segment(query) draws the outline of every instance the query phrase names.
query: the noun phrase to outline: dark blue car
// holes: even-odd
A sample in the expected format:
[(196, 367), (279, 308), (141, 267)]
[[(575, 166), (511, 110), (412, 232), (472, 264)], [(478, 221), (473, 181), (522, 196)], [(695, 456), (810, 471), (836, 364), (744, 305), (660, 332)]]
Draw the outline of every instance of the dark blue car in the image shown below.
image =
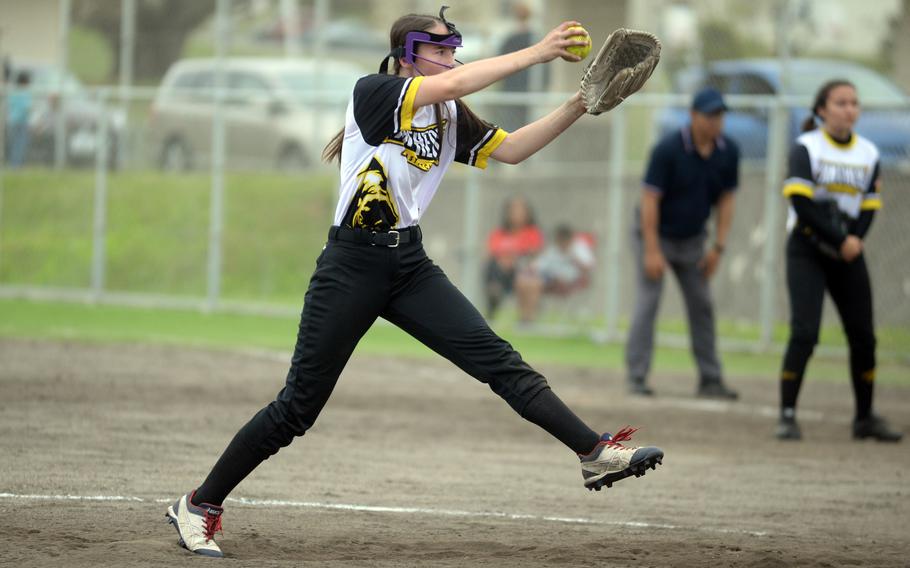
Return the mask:
[[(894, 84), (874, 71), (850, 62), (819, 59), (791, 59), (788, 64), (788, 86), (786, 95), (799, 98), (803, 103), (788, 112), (788, 141), (792, 141), (799, 133), (801, 123), (809, 114), (809, 107), (817, 89), (826, 81), (836, 78), (846, 78), (857, 86), (863, 109), (855, 130), (876, 144), (880, 150), (883, 165), (905, 171), (910, 170), (910, 99)], [(705, 85), (714, 86), (726, 95), (777, 95), (781, 88), (783, 67), (778, 59), (742, 59), (711, 62), (705, 67), (683, 69), (675, 78), (677, 92), (692, 92)], [(766, 158), (769, 122), (768, 108), (732, 108), (725, 118), (725, 133), (737, 141), (745, 159), (762, 159)], [(680, 127), (689, 121), (688, 108), (668, 108), (658, 117), (658, 126), (661, 134)]]

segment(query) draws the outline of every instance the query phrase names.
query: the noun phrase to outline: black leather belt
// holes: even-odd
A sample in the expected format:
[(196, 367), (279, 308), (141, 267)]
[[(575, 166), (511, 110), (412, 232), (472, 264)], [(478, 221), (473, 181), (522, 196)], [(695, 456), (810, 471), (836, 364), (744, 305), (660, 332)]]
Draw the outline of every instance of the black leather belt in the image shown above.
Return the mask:
[(403, 244), (420, 243), (422, 239), (422, 232), (419, 226), (414, 226), (382, 232), (378, 232), (367, 229), (332, 226), (329, 231), (328, 236), (329, 240), (343, 241), (374, 246), (381, 246), (393, 248)]

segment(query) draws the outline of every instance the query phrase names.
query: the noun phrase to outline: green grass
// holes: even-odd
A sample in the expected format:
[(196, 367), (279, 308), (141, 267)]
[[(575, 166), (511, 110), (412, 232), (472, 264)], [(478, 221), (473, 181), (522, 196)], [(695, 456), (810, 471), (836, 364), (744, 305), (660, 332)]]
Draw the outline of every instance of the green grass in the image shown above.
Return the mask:
[[(876, 330), (880, 358), (910, 362), (910, 328), (878, 326)], [(762, 329), (758, 322), (739, 319), (722, 319), (717, 320), (717, 335), (723, 340), (740, 345), (759, 345), (762, 340)], [(824, 348), (838, 348), (845, 351), (847, 345), (846, 337), (839, 322), (836, 318), (820, 329), (819, 344)], [(688, 341), (688, 321), (682, 317), (675, 317), (660, 315), (658, 325), (659, 333)], [(552, 327), (562, 332), (567, 326), (567, 315), (561, 312), (544, 310), (538, 320), (543, 328)], [(574, 328), (579, 330), (606, 329), (606, 321), (603, 316), (591, 314), (574, 324)], [(771, 343), (781, 346), (787, 342), (789, 335), (789, 325), (784, 322), (776, 322), (772, 328)], [(497, 316), (497, 324), (513, 328), (518, 320), (518, 312), (507, 305)], [(628, 319), (621, 318), (618, 323), (618, 332), (624, 336), (628, 330), (630, 323)]]
[(73, 26), (70, 31), (69, 38), (70, 69), (79, 79), (88, 84), (108, 84), (112, 82), (112, 71), (114, 67), (113, 53), (103, 36), (98, 31), (79, 26)]
[(92, 221), (91, 198), (94, 182), (90, 175), (55, 174), (48, 171), (5, 173), (3, 181), (3, 215), (0, 227), (0, 283), (45, 283), (57, 286), (86, 286), (89, 281), (86, 259), (91, 255), (91, 231)]
[[(910, 329), (899, 327), (888, 327), (880, 326), (875, 330), (879, 348), (887, 354), (895, 355), (906, 354), (910, 349)], [(758, 342), (761, 338), (761, 328), (757, 323), (746, 321), (738, 321), (721, 319), (717, 323), (717, 332), (719, 337), (744, 342)], [(846, 337), (838, 321), (830, 325), (823, 325), (820, 331), (819, 341), (821, 345), (826, 346), (846, 348), (847, 344)], [(661, 318), (661, 329), (668, 333), (676, 335), (684, 335), (688, 333), (688, 323), (683, 319)], [(782, 322), (775, 324), (772, 333), (772, 343), (785, 344), (789, 336), (789, 325)]]
[[(79, 304), (0, 300), (0, 336), (26, 338), (62, 339), (96, 342), (146, 342), (233, 349), (268, 349), (291, 353), (296, 335), (297, 318), (288, 317), (270, 317), (172, 310), (155, 310)], [(595, 343), (583, 337), (552, 338), (513, 333), (509, 327), (497, 328), (532, 365), (563, 364), (622, 373), (623, 351), (621, 345)], [(437, 357), (424, 346), (390, 325), (374, 325), (358, 347), (358, 352), (413, 358)], [(780, 354), (752, 354), (725, 352), (722, 359), (728, 375), (764, 380), (773, 388), (780, 361)], [(655, 373), (680, 373), (694, 375), (694, 370), (688, 350), (662, 348), (657, 350), (654, 366)], [(809, 376), (811, 380), (847, 381), (848, 365), (843, 357), (816, 356), (810, 365)], [(888, 360), (879, 366), (878, 379), (881, 383), (910, 385), (910, 375), (906, 365)]]
[[(299, 306), (334, 207), (335, 178), (331, 172), (304, 176), (252, 173), (230, 173), (225, 178), (225, 232), (223, 236), (222, 300), (250, 302), (288, 306)], [(206, 282), (210, 180), (209, 174), (171, 175), (155, 172), (111, 173), (108, 183), (108, 213), (105, 290), (116, 292), (129, 292), (200, 298), (206, 295)], [(0, 284), (84, 289), (89, 286), (92, 251), (94, 172), (86, 171), (23, 170), (3, 173), (2, 217), (0, 221)], [(910, 329), (881, 327), (877, 330), (881, 352), (886, 358), (910, 352)], [(745, 342), (757, 342), (761, 333), (756, 323), (720, 319), (719, 337)], [(834, 322), (822, 329), (822, 345), (844, 347), (844, 337), (839, 325)], [(661, 332), (685, 337), (688, 329), (682, 319), (661, 318)], [(773, 340), (780, 345), (787, 339), (787, 325), (777, 324)], [(505, 312), (497, 325), (508, 329), (515, 319)], [(567, 361), (581, 356), (569, 345)], [(604, 326), (602, 321), (592, 320), (587, 327)]]
[[(228, 174), (225, 183), (225, 233), (223, 237), (223, 298), (296, 304), (301, 297), (328, 225), (335, 184), (331, 176), (292, 176), (257, 174)], [(107, 269), (107, 290), (186, 296), (205, 295), (210, 183), (208, 174), (174, 176), (165, 174), (131, 172), (111, 175), (108, 182)], [(92, 246), (94, 173), (90, 172), (61, 172), (35, 170), (4, 173), (2, 222), (0, 226), (0, 284), (76, 287), (89, 286)]]

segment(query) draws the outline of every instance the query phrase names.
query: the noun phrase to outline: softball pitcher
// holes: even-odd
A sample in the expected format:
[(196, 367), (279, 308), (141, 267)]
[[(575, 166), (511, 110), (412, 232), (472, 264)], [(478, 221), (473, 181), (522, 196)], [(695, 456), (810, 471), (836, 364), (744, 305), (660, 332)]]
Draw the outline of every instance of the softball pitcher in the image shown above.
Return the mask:
[[(453, 160), (483, 169), (491, 159), (516, 165), (543, 148), (587, 111), (578, 93), (546, 116), (510, 134), (478, 118), (459, 98), (483, 89), (510, 74), (558, 58), (579, 61), (566, 49), (586, 42), (569, 39), (577, 22), (564, 22), (530, 48), (456, 67), (455, 50), (461, 46), (461, 35), (444, 16), (444, 7), (437, 16), (408, 15), (397, 20), (390, 29), (391, 50), (377, 73), (358, 80), (347, 107), (345, 128), (326, 148), (326, 158), (340, 160), (340, 189), (336, 215), (306, 292), (295, 349), (284, 388), (236, 434), (203, 483), (168, 507), (167, 518), (177, 529), (181, 545), (200, 555), (223, 556), (213, 537), (221, 528), (222, 504), (230, 492), (262, 462), (312, 427), (357, 343), (379, 316), (392, 322), (488, 386), (524, 418), (546, 430), (580, 457), (585, 486), (593, 490), (656, 466), (664, 455), (657, 447), (623, 447), (634, 429), (600, 435), (586, 425), (553, 393), (544, 377), (525, 363), (506, 341), (497, 336), (479, 313), (425, 254), (419, 222)], [(387, 74), (389, 58), (393, 61), (393, 74)]]
[(790, 154), (788, 178), (783, 189), (791, 204), (788, 222), (789, 237), (786, 250), (787, 281), (791, 311), (790, 323), (791, 329), (780, 378), (781, 413), (776, 435), (781, 440), (801, 440), (801, 431), (796, 420), (796, 402), (807, 364), (818, 340), (824, 294), (827, 289), (839, 312), (849, 345), (851, 374), (856, 406), (852, 437), (897, 442), (903, 436), (892, 429), (884, 419), (872, 413), (872, 406), (876, 361), (871, 284), (864, 256), (864, 239), (871, 225), (875, 211), (881, 208), (879, 152), (873, 143), (854, 132), (853, 127), (859, 116), (859, 103), (855, 86), (846, 80), (834, 80), (823, 85), (817, 94), (809, 117)]

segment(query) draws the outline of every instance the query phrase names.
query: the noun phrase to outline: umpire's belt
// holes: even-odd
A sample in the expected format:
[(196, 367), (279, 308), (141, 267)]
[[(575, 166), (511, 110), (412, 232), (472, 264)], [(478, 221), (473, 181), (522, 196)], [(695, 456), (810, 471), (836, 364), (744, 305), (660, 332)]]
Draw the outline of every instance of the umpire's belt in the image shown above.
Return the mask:
[(329, 231), (328, 238), (330, 240), (350, 242), (354, 243), (393, 248), (397, 247), (401, 244), (420, 243), (422, 239), (422, 232), (419, 226), (415, 226), (383, 232), (378, 232), (367, 229), (332, 226)]

